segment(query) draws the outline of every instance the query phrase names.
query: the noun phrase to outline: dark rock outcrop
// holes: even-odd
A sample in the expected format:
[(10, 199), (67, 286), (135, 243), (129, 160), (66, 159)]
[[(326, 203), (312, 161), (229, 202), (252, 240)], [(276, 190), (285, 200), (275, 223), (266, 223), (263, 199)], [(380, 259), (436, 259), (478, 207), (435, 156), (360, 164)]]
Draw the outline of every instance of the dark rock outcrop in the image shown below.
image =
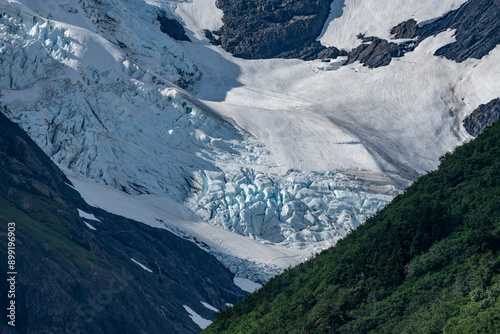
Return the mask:
[(217, 46), (220, 45), (221, 45), (220, 39), (213, 34), (210, 30), (204, 29), (203, 31), (205, 36), (212, 44)]
[(396, 38), (413, 38), (418, 37), (416, 45), (427, 38), (438, 34), (449, 29), (456, 29), (455, 37), (457, 41), (444, 46), (436, 51), (435, 56), (443, 56), (453, 61), (462, 62), (469, 58), (473, 58), (480, 59), (486, 55), (500, 43), (500, 0), (470, 0), (464, 4), (458, 9), (450, 12), (441, 18), (424, 25), (420, 26), (413, 20), (406, 21), (393, 28), (392, 31)]
[(449, 12), (441, 18), (420, 26), (412, 19), (401, 23), (392, 29), (391, 33), (397, 39), (413, 39), (413, 42), (397, 44), (374, 37), (368, 37), (360, 36), (363, 42), (372, 42), (368, 44), (363, 44), (351, 51), (346, 65), (357, 60), (371, 68), (388, 65), (393, 57), (401, 57), (407, 52), (413, 51), (421, 42), (427, 38), (438, 34), (449, 29), (456, 29), (455, 37), (457, 41), (446, 45), (436, 51), (435, 56), (443, 56), (451, 60), (461, 62), (469, 58), (475, 58), (479, 59), (485, 56), (500, 43), (500, 0), (471, 0), (462, 5), (459, 9)]
[(217, 5), (224, 12), (223, 21), (224, 25), (220, 30), (214, 33), (219, 37), (218, 41), (225, 50), (238, 57), (250, 59), (283, 58), (298, 58), (306, 60), (338, 55), (340, 51), (334, 48), (326, 48), (316, 41), (329, 15), (331, 0), (314, 0), (310, 1), (292, 0), (259, 0), (255, 1), (237, 0), (218, 0)]
[(223, 21), (224, 25), (218, 32), (206, 32), (206, 36), (214, 45), (221, 45), (227, 51), (238, 57), (252, 59), (275, 58), (297, 58), (305, 60), (335, 58), (340, 55), (349, 55), (346, 65), (358, 61), (372, 68), (388, 65), (393, 57), (401, 57), (407, 52), (413, 51), (422, 40), (449, 29), (456, 29), (456, 41), (437, 50), (436, 55), (460, 62), (470, 58), (482, 58), (500, 43), (500, 0), (469, 0), (458, 9), (450, 12), (440, 18), (420, 26), (413, 19), (403, 22), (391, 30), (396, 39), (413, 39), (414, 41), (395, 43), (375, 37), (360, 37), (363, 43), (348, 54), (333, 47), (325, 48), (316, 39), (320, 34), (328, 16), (331, 1), (325, 0), (306, 1), (294, 0), (262, 0), (250, 2), (242, 0), (218, 0), (218, 7), (224, 11)]
[[(66, 177), (17, 125), (7, 119), (0, 111), (0, 246), (4, 255), (7, 247), (7, 223), (13, 221), (16, 225), (16, 330), (7, 324), (5, 313), (0, 322), (0, 332), (6, 333), (196, 333), (201, 330), (190, 318), (183, 305), (189, 306), (204, 318), (213, 319), (215, 314), (202, 305), (201, 301), (223, 309), (226, 302), (234, 303), (243, 296), (243, 292), (233, 284), (231, 274), (213, 257), (190, 242), (177, 237), (164, 230), (158, 229), (88, 206), (76, 191), (70, 187)], [(7, 295), (8, 288), (6, 279), (7, 257), (1, 255), (0, 304), (5, 311), (10, 300)], [(93, 214), (101, 221), (89, 221), (97, 230), (89, 229), (77, 212), (77, 208)], [(135, 260), (152, 270), (147, 272), (131, 259)]]
[(358, 61), (371, 68), (389, 65), (393, 57), (403, 57), (405, 53), (413, 51), (421, 42), (430, 36), (434, 36), (448, 29), (456, 29), (456, 42), (444, 46), (436, 51), (435, 56), (443, 56), (451, 60), (461, 62), (471, 57), (479, 59), (485, 56), (500, 43), (500, 0), (489, 1), (485, 0), (472, 0), (462, 5), (459, 9), (450, 12), (441, 18), (426, 24), (419, 26), (416, 21), (412, 19), (401, 23), (395, 27), (391, 31), (395, 39), (412, 39), (414, 40), (398, 44), (375, 37), (358, 36), (364, 43), (350, 52), (346, 64), (350, 64)]
[(397, 39), (401, 39), (414, 38), (416, 35), (417, 28), (417, 23), (414, 19), (410, 19), (410, 20), (403, 22), (392, 28), (391, 33)]
[(394, 57), (402, 57), (404, 53), (413, 48), (413, 42), (398, 44), (389, 42), (386, 40), (375, 37), (365, 37), (361, 35), (357, 37), (362, 40), (364, 44), (362, 44), (349, 53), (346, 65), (353, 63), (358, 60), (366, 66), (374, 68), (388, 65)]
[(500, 98), (498, 98), (493, 100), (486, 104), (481, 105), (468, 116), (464, 119), (463, 123), (465, 128), (469, 134), (473, 136), (477, 136), (481, 133), (488, 127), (489, 127), (500, 119)]
[(500, 43), (500, 0), (470, 0), (458, 9), (449, 13), (442, 18), (417, 29), (416, 33), (420, 40), (437, 34), (448, 29), (456, 29), (455, 37), (457, 41), (444, 46), (436, 51), (435, 56), (443, 56), (451, 60), (461, 62), (469, 58), (473, 58), (480, 59), (486, 55)]
[(166, 13), (162, 11), (157, 15), (157, 19), (160, 23), (160, 28), (163, 33), (165, 33), (172, 38), (176, 40), (183, 41), (191, 41), (187, 36), (184, 27), (176, 20), (170, 17), (166, 17)]

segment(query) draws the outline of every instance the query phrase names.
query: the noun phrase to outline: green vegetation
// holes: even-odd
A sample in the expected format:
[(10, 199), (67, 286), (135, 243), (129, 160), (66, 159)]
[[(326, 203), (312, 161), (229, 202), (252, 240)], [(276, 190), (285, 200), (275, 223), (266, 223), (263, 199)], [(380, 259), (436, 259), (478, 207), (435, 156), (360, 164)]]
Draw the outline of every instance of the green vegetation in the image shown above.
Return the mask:
[(60, 204), (52, 200), (24, 192), (23, 191), (22, 196), (25, 200), (36, 204), (37, 210), (28, 214), (17, 208), (0, 196), (0, 221), (11, 222), (15, 222), (17, 233), (24, 233), (33, 240), (51, 247), (59, 254), (69, 260), (76, 264), (84, 270), (88, 270), (92, 265), (96, 265), (101, 268), (116, 275), (119, 273), (110, 264), (86, 249), (85, 241), (79, 237), (77, 231), (62, 217), (55, 213), (61, 210)]
[(247, 296), (233, 307), (219, 313), (217, 320), (203, 333), (500, 333), (500, 121), (474, 140), (442, 158), (439, 169), (421, 178), (384, 209), (332, 248), (321, 253), (314, 259), (289, 270), (274, 278), (257, 292)]

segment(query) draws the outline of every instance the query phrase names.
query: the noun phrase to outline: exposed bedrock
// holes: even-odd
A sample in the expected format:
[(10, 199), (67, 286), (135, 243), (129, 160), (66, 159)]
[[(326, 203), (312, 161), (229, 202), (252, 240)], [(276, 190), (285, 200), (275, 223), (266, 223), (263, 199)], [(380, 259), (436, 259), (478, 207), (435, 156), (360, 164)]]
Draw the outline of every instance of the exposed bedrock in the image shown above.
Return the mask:
[(172, 18), (166, 16), (166, 14), (164, 11), (160, 11), (157, 16), (157, 20), (160, 22), (160, 30), (172, 38), (176, 40), (185, 41), (191, 41), (186, 35), (184, 27), (176, 20)]
[(216, 45), (220, 45), (227, 51), (238, 57), (252, 59), (275, 58), (297, 58), (306, 60), (335, 58), (340, 55), (349, 55), (346, 65), (358, 61), (371, 68), (389, 65), (393, 57), (401, 57), (407, 52), (413, 51), (418, 44), (428, 37), (436, 35), (448, 29), (456, 29), (456, 41), (437, 50), (436, 55), (460, 62), (470, 58), (482, 58), (500, 43), (500, 0), (471, 0), (462, 5), (459, 9), (452, 11), (438, 19), (418, 24), (413, 19), (404, 22), (393, 28), (392, 33), (396, 39), (414, 39), (402, 43), (389, 41), (375, 37), (360, 35), (361, 45), (350, 52), (341, 51), (334, 47), (325, 48), (316, 39), (320, 34), (329, 14), (331, 1), (327, 0), (306, 1), (290, 0), (264, 0), (249, 2), (241, 0), (236, 1), (220, 0), (216, 3), (224, 13), (223, 19), (224, 25), (218, 32), (206, 32), (207, 37)]
[(281, 58), (297, 58), (304, 59), (329, 58), (338, 56), (340, 52), (337, 48), (326, 48), (315, 40), (319, 36), (329, 14), (331, 0), (315, 0), (311, 1), (289, 0), (259, 0), (250, 2), (245, 0), (219, 0), (216, 5), (225, 12), (223, 18), (224, 26), (214, 34), (220, 37), (216, 43), (220, 43), (225, 50), (238, 57), (250, 59)]
[(358, 61), (371, 68), (389, 65), (393, 57), (402, 57), (405, 52), (413, 50), (415, 43), (411, 42), (400, 44), (392, 43), (377, 37), (364, 37), (362, 34), (358, 36), (364, 43), (352, 50), (349, 54), (346, 65)]
[(435, 56), (443, 56), (451, 60), (462, 62), (469, 58), (473, 58), (480, 59), (486, 55), (500, 43), (500, 0), (471, 0), (462, 5), (459, 9), (450, 12), (441, 18), (424, 25), (417, 25), (415, 21), (411, 20), (404, 22), (393, 28), (392, 32), (396, 38), (413, 38), (418, 37), (417, 44), (428, 37), (436, 35), (449, 29), (456, 29), (455, 37), (457, 41), (444, 46), (436, 51)]
[(488, 127), (500, 119), (500, 98), (498, 98), (493, 100), (486, 104), (481, 105), (468, 116), (464, 119), (463, 123), (465, 128), (469, 134), (473, 136), (477, 136), (481, 133)]
[(451, 60), (462, 62), (469, 58), (481, 59), (497, 46), (500, 42), (500, 0), (472, 0), (462, 5), (459, 9), (452, 11), (440, 18), (420, 25), (413, 19), (403, 22), (393, 28), (391, 32), (395, 39), (409, 39), (409, 41), (400, 44), (374, 37), (366, 37), (360, 34), (359, 38), (365, 43), (350, 52), (347, 64), (358, 61), (371, 68), (388, 65), (394, 57), (401, 57), (407, 52), (413, 51), (421, 42), (427, 38), (438, 34), (449, 29), (456, 29), (455, 37), (456, 41), (442, 47), (436, 51), (435, 56), (443, 56)]

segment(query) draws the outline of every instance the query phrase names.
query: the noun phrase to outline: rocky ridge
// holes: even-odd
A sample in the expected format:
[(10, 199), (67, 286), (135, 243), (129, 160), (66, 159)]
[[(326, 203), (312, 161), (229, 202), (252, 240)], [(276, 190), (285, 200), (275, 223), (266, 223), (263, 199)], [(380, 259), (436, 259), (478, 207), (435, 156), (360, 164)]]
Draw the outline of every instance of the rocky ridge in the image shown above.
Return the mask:
[(414, 20), (406, 21), (395, 27), (392, 31), (396, 39), (403, 38), (417, 38), (417, 44), (427, 38), (438, 34), (449, 29), (456, 29), (455, 35), (456, 41), (442, 47), (436, 51), (435, 55), (444, 57), (458, 62), (462, 62), (469, 58), (473, 58), (480, 59), (486, 55), (500, 43), (500, 0), (470, 0), (457, 9), (434, 21), (417, 25)]

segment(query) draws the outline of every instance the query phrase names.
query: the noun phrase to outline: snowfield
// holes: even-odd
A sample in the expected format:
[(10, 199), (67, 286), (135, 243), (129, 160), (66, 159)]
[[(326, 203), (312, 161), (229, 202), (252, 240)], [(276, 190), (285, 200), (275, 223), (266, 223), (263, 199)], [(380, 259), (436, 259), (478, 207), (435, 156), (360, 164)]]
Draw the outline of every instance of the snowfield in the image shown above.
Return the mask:
[[(275, 59), (267, 60), (241, 60), (208, 43), (202, 29), (216, 30), (222, 23), (222, 13), (212, 0), (144, 0), (68, 1), (0, 0), (0, 58), (3, 64), (0, 70), (0, 102), (8, 108), (10, 118), (18, 123), (69, 177), (88, 204), (160, 228), (165, 228), (211, 252), (237, 276), (262, 283), (285, 268), (305, 260), (314, 253), (332, 245), (380, 209), (421, 174), (436, 168), (440, 156), (471, 138), (460, 123), (472, 110), (500, 95), (500, 47), (481, 60), (470, 59), (460, 64), (433, 55), (436, 49), (454, 41), (453, 31), (446, 31), (421, 43), (414, 51), (392, 61), (390, 65), (372, 70), (357, 63), (345, 66), (342, 57), (328, 62)], [(391, 27), (412, 17), (422, 24), (456, 8), (465, 1), (406, 1), (386, 0), (373, 3), (355, 0), (333, 1), (331, 16), (320, 39), (323, 44), (349, 49), (358, 45), (357, 33), (388, 38)], [(182, 21), (192, 42), (177, 42), (161, 32), (157, 16), (162, 13)]]
[(202, 329), (204, 329), (209, 326), (212, 322), (212, 321), (205, 319), (199, 315), (192, 309), (189, 307), (185, 305), (183, 305), (183, 306), (188, 313), (193, 322), (194, 322)]
[(332, 0), (330, 15), (318, 40), (323, 44), (327, 46), (334, 46), (341, 49), (350, 50), (360, 45), (361, 41), (356, 36), (362, 34), (387, 39), (391, 37), (390, 30), (400, 23), (413, 18), (418, 24), (422, 25), (430, 21), (438, 18), (453, 10), (457, 9), (468, 0), (391, 0), (377, 1), (351, 0)]

